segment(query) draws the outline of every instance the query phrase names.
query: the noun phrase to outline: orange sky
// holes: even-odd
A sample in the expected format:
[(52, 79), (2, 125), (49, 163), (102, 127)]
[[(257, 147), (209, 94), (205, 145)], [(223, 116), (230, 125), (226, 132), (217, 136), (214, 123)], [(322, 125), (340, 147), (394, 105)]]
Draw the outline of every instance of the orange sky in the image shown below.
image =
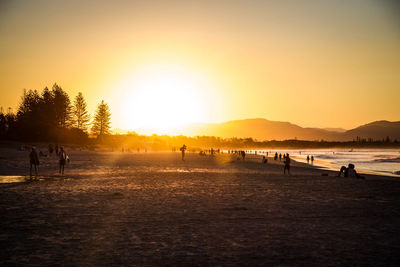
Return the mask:
[[(102, 98), (111, 105), (113, 128), (135, 129), (148, 127), (161, 128), (171, 116), (176, 124), (194, 122), (220, 122), (235, 119), (262, 117), (272, 120), (289, 121), (303, 126), (351, 128), (375, 120), (400, 120), (400, 6), (391, 0), (376, 1), (360, 0), (344, 1), (110, 1), (0, 1), (0, 106), (16, 108), (23, 89), (42, 89), (57, 82), (73, 97), (81, 90), (87, 99), (91, 113)], [(141, 92), (150, 88), (147, 94)]]

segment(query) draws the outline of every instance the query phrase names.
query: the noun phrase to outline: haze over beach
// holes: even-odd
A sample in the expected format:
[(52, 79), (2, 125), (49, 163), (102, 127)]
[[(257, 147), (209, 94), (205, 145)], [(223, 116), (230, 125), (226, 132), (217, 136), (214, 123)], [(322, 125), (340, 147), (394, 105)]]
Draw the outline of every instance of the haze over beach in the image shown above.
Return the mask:
[(275, 1), (213, 0), (116, 1), (94, 0), (1, 0), (0, 8), (0, 265), (177, 266), (333, 266), (400, 266), (400, 202), (400, 3), (393, 0), (354, 0), (348, 1), (289, 0)]

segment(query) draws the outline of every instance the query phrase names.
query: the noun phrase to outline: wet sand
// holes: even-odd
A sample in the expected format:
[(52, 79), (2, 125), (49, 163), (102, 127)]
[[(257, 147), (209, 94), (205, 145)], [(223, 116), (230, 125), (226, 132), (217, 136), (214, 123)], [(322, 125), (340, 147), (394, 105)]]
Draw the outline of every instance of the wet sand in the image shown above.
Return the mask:
[[(268, 164), (260, 164), (260, 157), (248, 156), (244, 162), (226, 154), (213, 157), (206, 157), (188, 153), (185, 162), (181, 161), (179, 153), (134, 153), (69, 151), (71, 161), (64, 176), (57, 175), (57, 157), (41, 159), (39, 181), (0, 184), (0, 240), (1, 244), (0, 257), (2, 265), (95, 265), (106, 266), (115, 265), (160, 266), (171, 265), (188, 266), (231, 265), (235, 266), (258, 265), (400, 265), (400, 184), (397, 178), (369, 176), (362, 180), (335, 177), (336, 173), (312, 168), (306, 164), (294, 163), (291, 170), (292, 175), (283, 175), (283, 165), (270, 159)], [(28, 153), (2, 148), (0, 152), (0, 175), (23, 176), (29, 174)]]

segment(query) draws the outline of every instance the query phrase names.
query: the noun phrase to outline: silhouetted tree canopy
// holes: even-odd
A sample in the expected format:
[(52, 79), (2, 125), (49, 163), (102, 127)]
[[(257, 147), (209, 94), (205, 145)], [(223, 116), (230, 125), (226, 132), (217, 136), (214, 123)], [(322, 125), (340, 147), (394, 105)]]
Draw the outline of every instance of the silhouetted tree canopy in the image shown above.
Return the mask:
[(71, 126), (72, 122), (71, 113), (71, 105), (69, 97), (67, 93), (60, 87), (55, 83), (53, 86), (52, 90), (54, 105), (56, 120), (59, 127), (66, 127)]
[(1, 112), (0, 117), (0, 137), (10, 139), (32, 141), (56, 141), (60, 142), (64, 141), (75, 142), (83, 142), (87, 141), (88, 137), (86, 133), (80, 129), (76, 129), (72, 128), (71, 103), (68, 95), (60, 86), (55, 83), (51, 90), (44, 88), (41, 94), (36, 90), (24, 90), (16, 115), (14, 115), (10, 112), (6, 115)]
[(73, 109), (73, 123), (74, 127), (75, 127), (82, 130), (86, 132), (88, 127), (88, 124), (90, 120), (90, 116), (87, 110), (87, 105), (82, 93), (80, 91), (76, 97), (75, 97)]
[(109, 106), (102, 100), (100, 104), (98, 105), (96, 113), (93, 121), (92, 132), (95, 135), (100, 139), (105, 135), (106, 135), (110, 134), (111, 114), (109, 108)]

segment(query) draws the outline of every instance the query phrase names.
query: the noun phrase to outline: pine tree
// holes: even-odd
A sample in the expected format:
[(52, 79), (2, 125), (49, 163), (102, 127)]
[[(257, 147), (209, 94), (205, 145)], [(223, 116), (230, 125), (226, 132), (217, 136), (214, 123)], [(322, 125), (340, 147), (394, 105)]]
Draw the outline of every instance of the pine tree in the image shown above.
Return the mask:
[(110, 133), (110, 126), (111, 122), (110, 121), (111, 114), (109, 108), (109, 106), (102, 100), (100, 104), (98, 105), (95, 117), (94, 118), (92, 129), (93, 134), (95, 134), (98, 138), (102, 138), (105, 135)]
[(67, 93), (59, 86), (55, 83), (53, 86), (52, 91), (54, 101), (55, 109), (55, 114), (58, 126), (63, 128), (65, 127), (69, 127), (71, 124), (71, 105), (69, 97)]
[(74, 126), (79, 129), (86, 131), (88, 126), (88, 123), (90, 119), (90, 115), (88, 114), (86, 101), (85, 100), (81, 92), (80, 91), (76, 97), (75, 96), (73, 111), (73, 116)]

